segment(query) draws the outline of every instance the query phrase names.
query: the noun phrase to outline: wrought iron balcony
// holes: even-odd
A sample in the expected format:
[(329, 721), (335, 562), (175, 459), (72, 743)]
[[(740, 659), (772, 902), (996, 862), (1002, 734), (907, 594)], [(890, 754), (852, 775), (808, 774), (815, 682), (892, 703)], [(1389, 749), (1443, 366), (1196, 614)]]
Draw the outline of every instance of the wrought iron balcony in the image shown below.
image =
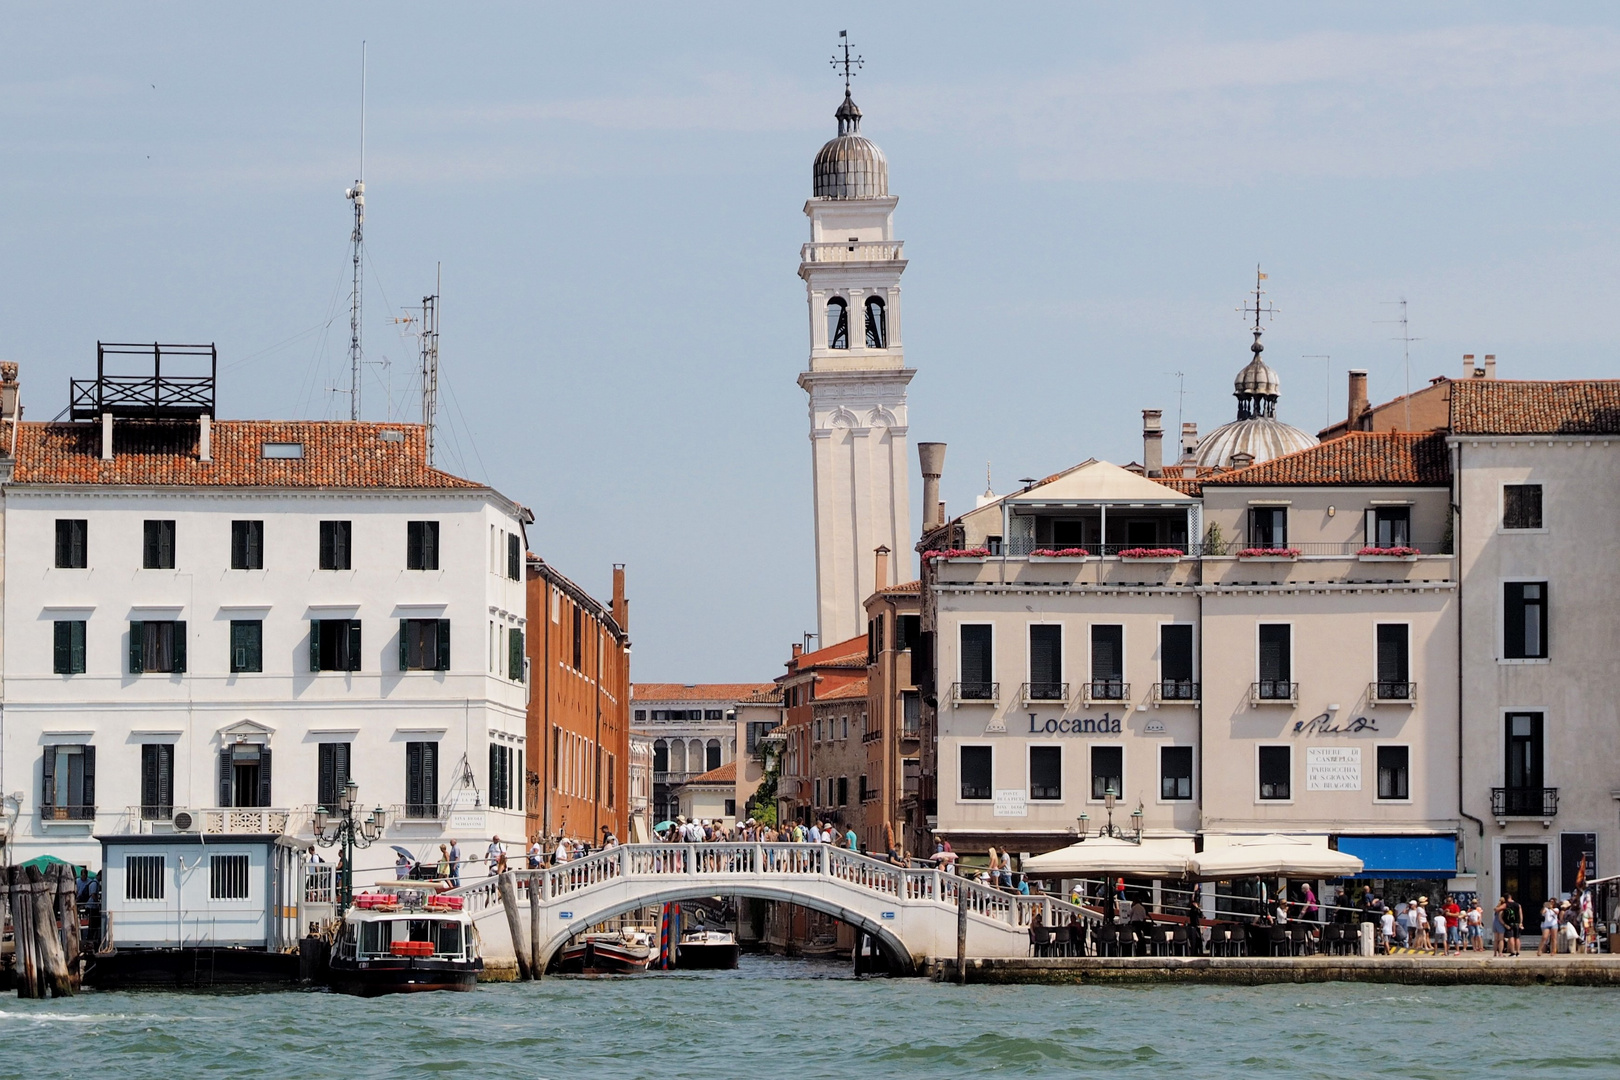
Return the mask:
[(1377, 704), (1415, 704), (1416, 696), (1416, 684), (1412, 682), (1391, 682), (1377, 681), (1369, 684), (1368, 696), (1371, 702)]
[(96, 807), (92, 805), (41, 805), (40, 810), (41, 821), (72, 822), (92, 822), (96, 816)]
[(951, 685), (950, 699), (955, 703), (999, 704), (999, 682), (958, 682)]
[(1298, 704), (1298, 683), (1284, 680), (1261, 680), (1251, 684), (1251, 704)]
[(1130, 694), (1130, 684), (1126, 681), (1114, 679), (1090, 680), (1084, 684), (1084, 697), (1087, 702), (1119, 702), (1128, 701)]
[(1201, 702), (1201, 684), (1190, 680), (1173, 680), (1153, 683), (1155, 701), (1161, 703), (1188, 703), (1195, 704)]
[(1025, 682), (1020, 689), (1020, 695), (1024, 704), (1039, 703), (1066, 703), (1069, 699), (1069, 684), (1065, 682)]
[(1532, 787), (1528, 788), (1498, 787), (1492, 789), (1492, 815), (1499, 818), (1522, 817), (1548, 819), (1556, 816), (1558, 811), (1558, 788)]

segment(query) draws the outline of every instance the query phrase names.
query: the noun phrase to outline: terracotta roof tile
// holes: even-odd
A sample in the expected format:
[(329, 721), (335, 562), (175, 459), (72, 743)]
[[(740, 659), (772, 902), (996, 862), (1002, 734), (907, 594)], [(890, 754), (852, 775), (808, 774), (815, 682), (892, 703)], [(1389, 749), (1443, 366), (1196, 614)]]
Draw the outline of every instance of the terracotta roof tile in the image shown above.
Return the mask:
[(697, 701), (734, 702), (758, 693), (780, 691), (773, 683), (674, 684), (670, 683), (638, 683), (631, 686), (632, 701), (641, 702), (674, 701)]
[(885, 595), (907, 595), (920, 593), (921, 585), (920, 580), (913, 580), (877, 590), (878, 594)]
[(796, 660), (796, 670), (802, 671), (809, 667), (830, 665), (844, 659), (858, 651), (864, 658), (866, 647), (866, 638), (864, 634), (803, 654)]
[(686, 782), (686, 786), (698, 784), (734, 784), (736, 780), (736, 761), (734, 760), (715, 769), (693, 777)]
[(1444, 433), (1387, 433), (1351, 432), (1337, 439), (1241, 469), (1206, 477), (1202, 482), (1205, 486), (1265, 486), (1398, 485), (1448, 486), (1450, 482), (1449, 458)]
[[(117, 421), (114, 426), (113, 459), (101, 460), (101, 426), (93, 423), (23, 423), (18, 430), (14, 483), (59, 484), (318, 488), (481, 489), (482, 485), (427, 466), (424, 430), (421, 425), (330, 421), (215, 421), (211, 426), (211, 462), (198, 458), (199, 424), (192, 422)], [(301, 444), (302, 458), (264, 458), (264, 443)], [(384, 432), (399, 432), (397, 441), (384, 441)]]
[(782, 688), (771, 683), (769, 689), (762, 689), (754, 693), (737, 699), (738, 703), (757, 704), (781, 704), (783, 697)]
[(1620, 380), (1523, 381), (1470, 379), (1454, 382), (1450, 404), (1450, 427), (1454, 434), (1620, 434)]
[(824, 702), (855, 699), (864, 699), (868, 696), (869, 688), (869, 680), (864, 678), (854, 681), (818, 696), (812, 704), (820, 704)]

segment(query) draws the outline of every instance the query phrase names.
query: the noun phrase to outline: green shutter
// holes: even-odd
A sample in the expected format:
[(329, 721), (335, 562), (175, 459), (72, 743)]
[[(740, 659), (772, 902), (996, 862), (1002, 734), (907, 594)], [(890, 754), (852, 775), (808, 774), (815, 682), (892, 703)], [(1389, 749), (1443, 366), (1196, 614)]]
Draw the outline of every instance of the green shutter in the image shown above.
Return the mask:
[(262, 621), (249, 622), (246, 627), (248, 670), (255, 672), (263, 671), (262, 652)]
[(310, 671), (318, 673), (321, 669), (320, 661), (321, 655), (321, 620), (310, 620)]
[(92, 817), (95, 804), (95, 779), (96, 749), (93, 744), (85, 744), (81, 750), (82, 780), (81, 806), (85, 808), (82, 814), (87, 818)]
[(70, 622), (70, 640), (69, 673), (84, 673), (86, 669), (86, 644), (87, 622), (80, 620)]
[(54, 672), (58, 674), (66, 674), (71, 672), (71, 623), (66, 621), (55, 621), (54, 626)]
[(437, 623), (437, 670), (448, 671), (450, 667), (450, 619), (439, 619)]
[(398, 663), (400, 672), (409, 670), (409, 638), (410, 620), (401, 618), (399, 622)]
[(130, 629), (129, 654), (129, 674), (141, 674), (144, 670), (144, 623), (140, 621), (131, 621), (129, 625)]
[(361, 623), (359, 619), (350, 619), (348, 623), (348, 661), (347, 670), (352, 671), (361, 671)]
[(183, 673), (187, 670), (186, 665), (187, 656), (186, 645), (186, 621), (179, 620), (174, 623), (173, 664), (172, 670), (177, 673)]
[(523, 674), (523, 632), (516, 628), (510, 628), (509, 633), (508, 668), (509, 679), (522, 682)]

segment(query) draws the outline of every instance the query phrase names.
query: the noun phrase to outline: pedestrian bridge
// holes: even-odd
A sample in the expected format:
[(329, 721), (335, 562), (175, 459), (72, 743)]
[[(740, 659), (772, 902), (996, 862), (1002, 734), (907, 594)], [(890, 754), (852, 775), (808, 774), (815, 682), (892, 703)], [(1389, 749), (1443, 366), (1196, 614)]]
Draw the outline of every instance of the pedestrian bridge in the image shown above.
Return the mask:
[(1095, 913), (1054, 898), (1018, 896), (935, 869), (902, 867), (827, 844), (676, 843), (616, 846), (561, 865), (535, 870), (515, 870), (449, 891), (464, 898), (479, 927), (485, 955), (495, 962), (516, 958), (541, 973), (564, 942), (591, 926), (638, 908), (714, 896), (737, 896), (789, 902), (832, 915), (873, 936), (895, 972), (911, 973), (924, 957), (956, 956), (959, 908), (965, 909), (966, 954), (976, 957), (1025, 957), (1030, 951), (1029, 927), (1037, 911), (1047, 925), (1069, 918), (1096, 918)]

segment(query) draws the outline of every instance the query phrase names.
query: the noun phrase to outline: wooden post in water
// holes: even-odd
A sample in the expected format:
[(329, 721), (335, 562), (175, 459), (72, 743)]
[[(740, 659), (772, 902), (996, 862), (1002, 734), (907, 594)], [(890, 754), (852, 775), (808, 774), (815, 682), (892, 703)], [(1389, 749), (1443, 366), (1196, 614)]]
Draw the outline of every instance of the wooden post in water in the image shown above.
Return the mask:
[(529, 881), (530, 939), (530, 963), (531, 977), (537, 981), (543, 977), (542, 959), (540, 953), (542, 947), (541, 938), (541, 880), (545, 875), (545, 869), (530, 872)]
[(76, 900), (77, 883), (73, 867), (59, 864), (54, 867), (56, 874), (56, 913), (62, 929), (62, 938), (68, 973), (70, 993), (76, 993), (81, 984), (82, 970), (82, 946), (79, 917)]
[(47, 881), (38, 868), (30, 866), (27, 870), (28, 887), (32, 895), (34, 936), (39, 958), (39, 969), (45, 984), (39, 996), (43, 997), (46, 986), (53, 997), (67, 997), (72, 991), (55, 915), (55, 880)]
[(11, 866), (6, 870), (14, 930), (15, 963), (18, 998), (38, 998), (44, 996), (44, 987), (40, 972), (38, 950), (35, 939), (35, 924), (33, 914), (33, 896), (25, 870), (20, 866)]
[(518, 909), (513, 872), (509, 870), (497, 877), (497, 886), (505, 914), (513, 947), (520, 981), (528, 981), (532, 977), (528, 952), (525, 944), (522, 923)]
[(957, 985), (966, 985), (966, 958), (968, 919), (968, 912), (966, 904), (967, 883), (965, 879), (958, 881), (957, 911)]

